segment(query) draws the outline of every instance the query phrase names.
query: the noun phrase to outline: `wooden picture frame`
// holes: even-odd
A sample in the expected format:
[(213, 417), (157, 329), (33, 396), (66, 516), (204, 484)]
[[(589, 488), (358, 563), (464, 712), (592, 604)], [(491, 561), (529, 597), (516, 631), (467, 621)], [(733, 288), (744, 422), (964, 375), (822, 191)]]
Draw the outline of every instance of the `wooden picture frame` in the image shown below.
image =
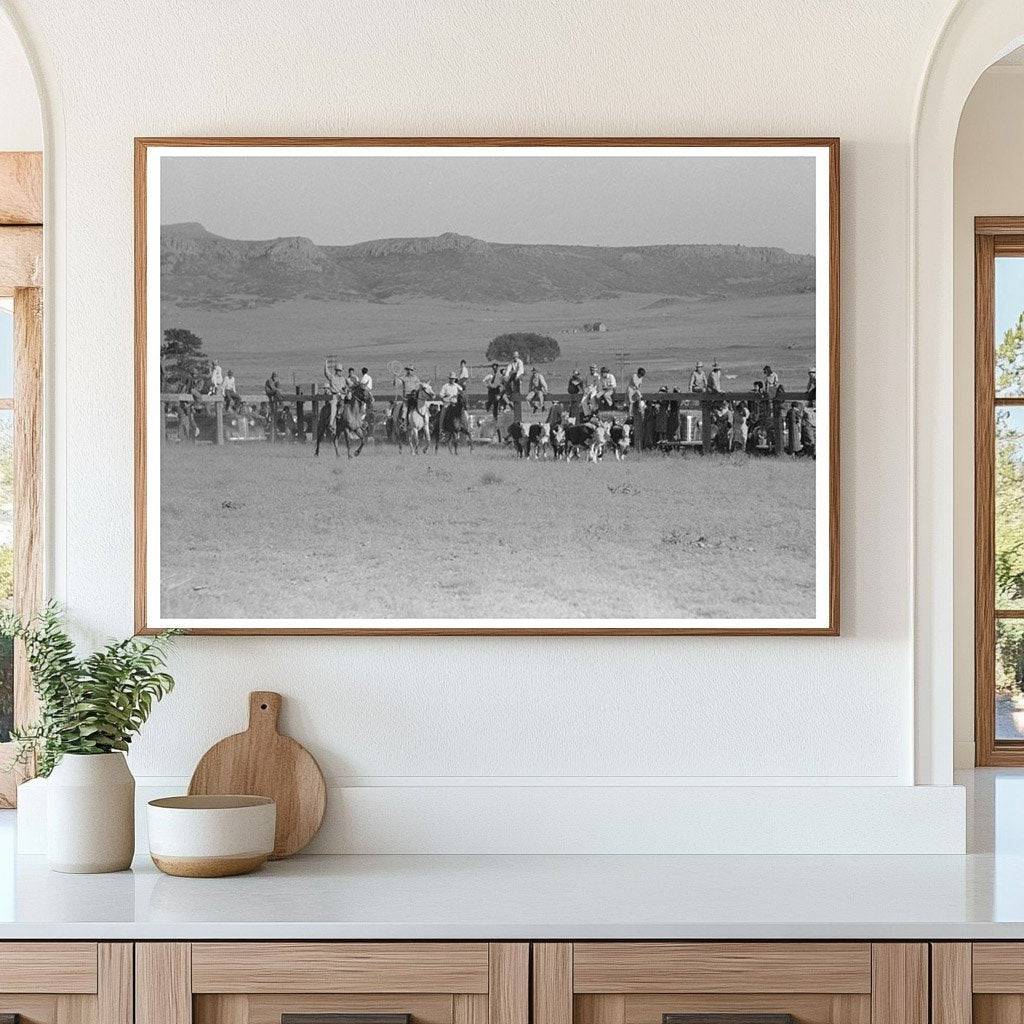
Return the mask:
[[(494, 635), (593, 636), (626, 635), (651, 636), (719, 635), (724, 636), (834, 636), (839, 634), (840, 598), (840, 195), (839, 140), (835, 138), (691, 138), (683, 137), (613, 138), (483, 137), (444, 138), (394, 137), (311, 138), (283, 137), (234, 138), (144, 137), (135, 139), (135, 558), (135, 623), (138, 634), (150, 634), (171, 625), (199, 635), (483, 636)], [(824, 488), (819, 477), (818, 494), (827, 494), (827, 514), (817, 516), (817, 605), (814, 619), (760, 623), (756, 620), (703, 626), (697, 621), (679, 625), (639, 620), (640, 624), (588, 625), (589, 620), (558, 621), (558, 625), (539, 625), (531, 620), (465, 625), (456, 620), (422, 626), (403, 621), (394, 628), (384, 623), (350, 625), (345, 621), (311, 624), (266, 620), (238, 625), (217, 620), (181, 621), (157, 614), (151, 588), (154, 535), (151, 526), (153, 502), (147, 455), (154, 441), (152, 409), (153, 372), (151, 314), (160, 305), (153, 301), (151, 264), (154, 256), (151, 220), (159, 205), (150, 193), (149, 180), (154, 158), (170, 150), (196, 152), (232, 147), (289, 152), (306, 148), (391, 150), (426, 147), (432, 150), (513, 148), (519, 150), (546, 149), (677, 150), (681, 153), (699, 150), (756, 151), (759, 156), (773, 150), (794, 150), (823, 159), (823, 185), (816, 193), (819, 221), (827, 216), (826, 251), (816, 250), (818, 294), (824, 281), (826, 295), (818, 304), (817, 328), (827, 340), (827, 358), (818, 360), (818, 367), (827, 366), (827, 414), (819, 420), (818, 430), (827, 425), (827, 444), (818, 446), (819, 460), (828, 462)], [(802, 393), (787, 391), (787, 397), (802, 398)]]

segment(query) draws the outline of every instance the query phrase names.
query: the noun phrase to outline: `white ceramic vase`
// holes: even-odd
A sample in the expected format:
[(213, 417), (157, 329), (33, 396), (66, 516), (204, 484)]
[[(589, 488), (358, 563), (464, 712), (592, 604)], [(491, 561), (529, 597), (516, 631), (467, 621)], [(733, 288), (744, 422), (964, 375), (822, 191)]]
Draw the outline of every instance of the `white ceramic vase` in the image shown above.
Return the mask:
[(51, 870), (69, 873), (100, 873), (124, 870), (130, 867), (134, 853), (134, 817), (135, 781), (121, 752), (90, 755), (65, 754), (47, 780), (47, 861)]

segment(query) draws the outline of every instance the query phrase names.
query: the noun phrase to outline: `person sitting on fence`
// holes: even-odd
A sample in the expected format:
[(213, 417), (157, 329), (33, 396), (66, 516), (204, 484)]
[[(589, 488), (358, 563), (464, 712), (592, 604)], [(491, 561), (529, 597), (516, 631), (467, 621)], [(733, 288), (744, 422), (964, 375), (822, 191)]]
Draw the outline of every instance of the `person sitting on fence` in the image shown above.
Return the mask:
[(606, 366), (602, 366), (600, 374), (599, 391), (600, 404), (605, 408), (610, 409), (614, 408), (614, 395), (617, 385), (616, 378)]
[(464, 393), (465, 391), (470, 379), (470, 372), (466, 360), (462, 359), (460, 362), (460, 368), (458, 372), (457, 382)]
[[(630, 377), (627, 387), (627, 403), (629, 416), (636, 426), (640, 424), (644, 406), (643, 397), (643, 385), (646, 372), (645, 367), (639, 367), (635, 373)], [(635, 428), (633, 434), (634, 438), (638, 437), (638, 432)]]
[(600, 388), (600, 374), (596, 364), (591, 364), (588, 371), (588, 375), (585, 390), (592, 388), (595, 392), (599, 392)]
[(237, 391), (236, 381), (232, 370), (229, 369), (223, 381), (223, 392), (225, 400), (225, 408), (230, 411), (239, 411), (242, 407), (242, 403)]
[(219, 364), (215, 359), (210, 372), (210, 384), (211, 394), (217, 397), (222, 397), (224, 393), (224, 377), (223, 370)]
[(514, 350), (510, 361), (505, 368), (504, 379), (506, 391), (510, 396), (521, 394), (521, 382), (525, 372), (525, 365), (518, 350)]
[(705, 392), (708, 387), (708, 381), (701, 362), (697, 362), (691, 375), (689, 387), (691, 393), (697, 394)]
[(498, 363), (491, 363), (491, 372), (482, 379), (487, 393), (486, 404), (486, 410), (491, 412), (495, 420), (498, 416), (500, 400), (503, 386), (503, 379)]
[(722, 393), (722, 388), (721, 384), (722, 378), (722, 373), (718, 363), (715, 361), (708, 376), (708, 390), (717, 393)]
[(547, 383), (542, 373), (541, 374), (536, 366), (532, 367), (527, 398), (533, 412), (541, 411), (545, 409), (546, 405), (545, 398), (547, 390)]
[(567, 391), (570, 406), (569, 415), (575, 418), (579, 415), (580, 405), (584, 384), (582, 374), (579, 368), (574, 368), (567, 383)]
[(346, 391), (347, 387), (347, 380), (341, 363), (335, 360), (332, 368), (329, 357), (324, 363), (324, 374), (327, 381), (328, 392), (330, 396), (330, 407), (329, 428), (333, 434), (336, 429), (337, 416), (339, 401)]
[(809, 403), (813, 405), (816, 397), (816, 370), (813, 368), (809, 368), (808, 373), (808, 380), (806, 390), (806, 396)]
[(764, 388), (767, 395), (770, 399), (774, 399), (780, 386), (780, 382), (778, 374), (773, 371), (770, 365), (763, 366), (764, 380)]

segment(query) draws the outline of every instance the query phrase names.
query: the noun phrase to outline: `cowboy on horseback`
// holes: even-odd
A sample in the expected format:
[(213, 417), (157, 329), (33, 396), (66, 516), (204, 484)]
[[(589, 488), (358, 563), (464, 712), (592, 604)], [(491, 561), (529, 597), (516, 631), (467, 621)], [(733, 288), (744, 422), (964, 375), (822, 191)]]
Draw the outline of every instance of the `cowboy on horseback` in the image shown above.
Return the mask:
[(448, 381), (440, 388), (440, 397), (444, 408), (453, 404), (463, 395), (463, 389), (458, 382), (458, 376), (453, 370), (448, 376)]
[(330, 408), (329, 425), (332, 435), (336, 433), (337, 416), (339, 403), (348, 390), (348, 381), (341, 363), (336, 358), (332, 370), (330, 357), (325, 360), (324, 373), (327, 380), (330, 397)]
[(414, 365), (404, 366), (404, 373), (401, 378), (397, 378), (395, 382), (400, 388), (400, 393), (402, 400), (399, 412), (399, 421), (406, 421), (410, 409), (415, 409), (422, 383), (416, 374)]

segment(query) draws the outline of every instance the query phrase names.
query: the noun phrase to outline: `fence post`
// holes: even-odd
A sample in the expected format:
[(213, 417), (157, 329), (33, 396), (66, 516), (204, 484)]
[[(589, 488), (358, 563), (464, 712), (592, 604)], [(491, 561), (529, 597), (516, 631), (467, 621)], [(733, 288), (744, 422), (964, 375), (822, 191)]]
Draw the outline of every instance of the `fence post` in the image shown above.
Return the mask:
[(306, 441), (306, 436), (304, 422), (304, 404), (301, 400), (302, 389), (301, 385), (296, 384), (296, 400), (295, 405), (296, 427), (296, 435), (298, 440), (303, 443)]
[(775, 439), (775, 448), (773, 454), (778, 457), (783, 453), (783, 434), (784, 420), (782, 403), (773, 401), (773, 412)]
[(224, 400), (223, 396), (217, 396), (214, 400), (215, 408), (216, 422), (215, 445), (223, 445), (224, 441)]
[(168, 404), (161, 399), (161, 426), (162, 440), (166, 441), (168, 437), (167, 424), (167, 418)]
[(706, 454), (710, 452), (713, 437), (711, 413), (711, 404), (703, 395), (700, 400), (701, 412), (701, 435), (702, 453)]

